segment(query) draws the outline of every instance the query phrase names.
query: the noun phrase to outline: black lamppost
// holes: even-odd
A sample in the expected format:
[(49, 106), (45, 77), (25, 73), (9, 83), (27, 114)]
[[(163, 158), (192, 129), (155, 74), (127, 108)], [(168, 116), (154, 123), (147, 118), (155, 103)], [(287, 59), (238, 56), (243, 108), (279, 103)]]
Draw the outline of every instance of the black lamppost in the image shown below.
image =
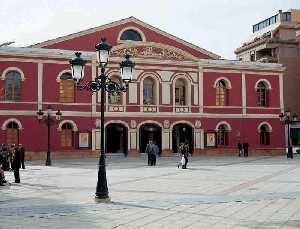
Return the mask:
[(280, 114), (279, 117), (282, 122), (284, 122), (285, 125), (287, 125), (287, 150), (288, 148), (287, 154), (287, 158), (289, 158), (293, 159), (293, 154), (292, 147), (290, 141), (290, 124), (297, 120), (297, 114), (295, 114), (291, 115), (291, 112), (287, 111), (284, 111), (286, 112)]
[(53, 114), (52, 107), (49, 105), (46, 112), (47, 116), (45, 118), (44, 116), (44, 112), (41, 110), (40, 109), (37, 113), (38, 120), (40, 124), (41, 123), (47, 125), (48, 131), (48, 143), (47, 152), (47, 156), (45, 164), (47, 166), (51, 166), (52, 162), (51, 161), (51, 149), (50, 132), (50, 126), (60, 121), (62, 113), (61, 113), (59, 109), (55, 114), (56, 116), (56, 120), (50, 117)]
[(107, 43), (105, 38), (101, 38), (101, 42), (96, 45), (97, 59), (101, 72), (99, 76), (96, 76), (94, 80), (85, 83), (79, 84), (79, 82), (83, 79), (84, 75), (84, 66), (86, 61), (81, 58), (81, 53), (77, 52), (75, 53), (76, 57), (70, 61), (72, 72), (73, 79), (77, 82), (77, 87), (81, 90), (85, 89), (92, 92), (92, 93), (96, 92), (101, 91), (101, 127), (100, 125), (101, 133), (101, 138), (100, 145), (101, 143), (100, 154), (98, 172), (98, 178), (95, 196), (96, 201), (109, 201), (110, 199), (108, 193), (106, 174), (105, 161), (104, 138), (104, 107), (105, 91), (112, 93), (119, 93), (126, 92), (129, 84), (132, 80), (134, 63), (129, 59), (129, 55), (125, 55), (125, 60), (120, 63), (121, 71), (121, 76), (124, 84), (119, 84), (113, 81), (107, 76), (105, 74), (105, 68), (108, 62), (110, 49), (113, 47), (108, 43)]

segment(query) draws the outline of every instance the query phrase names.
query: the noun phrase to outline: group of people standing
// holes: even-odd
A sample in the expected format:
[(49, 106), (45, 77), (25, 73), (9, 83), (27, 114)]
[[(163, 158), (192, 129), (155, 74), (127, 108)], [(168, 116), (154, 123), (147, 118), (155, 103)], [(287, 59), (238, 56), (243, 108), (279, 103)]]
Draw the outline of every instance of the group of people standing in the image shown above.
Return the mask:
[(10, 145), (2, 144), (0, 148), (0, 186), (4, 186), (7, 182), (5, 178), (4, 171), (14, 171), (15, 184), (16, 183), (20, 183), (20, 175), (19, 170), (20, 168), (25, 169), (25, 149), (21, 144), (17, 145), (13, 144)]
[[(156, 144), (152, 139), (149, 139), (149, 142), (146, 147), (145, 152), (147, 154), (148, 158), (148, 166), (155, 166), (156, 164), (157, 159), (156, 159), (159, 154), (159, 148)], [(180, 144), (178, 150), (180, 157), (180, 161), (178, 164), (178, 168), (181, 167), (182, 169), (186, 169), (187, 168), (188, 160), (189, 153), (190, 153), (188, 141)]]
[(247, 142), (242, 144), (243, 143), (238, 142), (237, 146), (238, 150), (238, 155), (240, 158), (243, 154), (244, 157), (248, 157), (248, 153), (249, 145)]

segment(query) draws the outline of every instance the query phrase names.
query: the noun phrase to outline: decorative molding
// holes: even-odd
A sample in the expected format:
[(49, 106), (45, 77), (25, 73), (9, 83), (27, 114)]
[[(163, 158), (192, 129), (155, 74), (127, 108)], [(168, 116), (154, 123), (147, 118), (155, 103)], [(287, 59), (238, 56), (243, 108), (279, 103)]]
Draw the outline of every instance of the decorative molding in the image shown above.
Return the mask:
[(108, 104), (108, 111), (111, 112), (124, 112), (125, 110), (123, 105), (118, 105)]
[(71, 124), (73, 128), (72, 129), (73, 132), (77, 132), (78, 130), (76, 123), (72, 120), (64, 120), (60, 122), (58, 126), (57, 131), (60, 131), (58, 132), (62, 131), (62, 127), (65, 123), (69, 123)]
[(229, 89), (231, 89), (232, 88), (230, 80), (226, 77), (221, 77), (217, 78), (214, 82), (213, 88), (215, 88), (217, 87), (217, 83), (221, 80), (224, 80), (226, 84), (226, 88)]
[(178, 113), (188, 113), (189, 111), (189, 106), (175, 106), (175, 112)]
[(15, 71), (19, 72), (21, 77), (21, 81), (24, 81), (25, 79), (25, 77), (23, 72), (20, 68), (16, 67), (9, 67), (5, 69), (2, 73), (1, 80), (5, 80), (6, 78), (6, 74), (11, 71)]
[(198, 59), (189, 53), (178, 48), (172, 46), (159, 43), (151, 42), (126, 42), (126, 43), (119, 45), (113, 47), (110, 54), (113, 57), (122, 57), (127, 54), (128, 54), (133, 58), (150, 58), (168, 60), (175, 60), (179, 61), (188, 60), (192, 60), (196, 61)]
[(66, 73), (70, 73), (71, 75), (71, 70), (70, 69), (66, 69), (61, 71), (60, 71), (56, 79), (56, 82), (60, 83), (61, 81), (60, 77), (64, 74)]
[(133, 130), (134, 129), (137, 127), (137, 124), (135, 120), (130, 120), (130, 126)]
[(163, 122), (163, 126), (165, 129), (169, 129), (170, 127), (170, 121), (168, 120), (164, 120)]
[(17, 119), (15, 118), (11, 118), (6, 120), (5, 120), (2, 125), (2, 130), (6, 130), (7, 129), (7, 125), (11, 122), (15, 122), (18, 126), (19, 131), (20, 130), (24, 130), (23, 129), (21, 122)]
[(227, 129), (225, 130), (230, 131), (232, 130), (230, 124), (229, 123), (225, 121), (222, 121), (220, 122), (216, 125), (215, 131), (219, 131), (218, 130), (220, 126), (221, 125), (225, 125)]
[(258, 125), (257, 129), (260, 134), (260, 129), (263, 125), (267, 125), (268, 127), (268, 132), (272, 132), (272, 127), (268, 122), (264, 121), (265, 122), (262, 122)]
[(271, 84), (267, 79), (259, 79), (255, 84), (254, 90), (255, 89), (256, 90), (258, 86), (258, 85), (260, 82), (264, 82), (267, 86), (267, 89), (270, 90), (272, 89)]
[(157, 106), (155, 105), (142, 105), (141, 108), (142, 106), (142, 111), (145, 112), (157, 112)]

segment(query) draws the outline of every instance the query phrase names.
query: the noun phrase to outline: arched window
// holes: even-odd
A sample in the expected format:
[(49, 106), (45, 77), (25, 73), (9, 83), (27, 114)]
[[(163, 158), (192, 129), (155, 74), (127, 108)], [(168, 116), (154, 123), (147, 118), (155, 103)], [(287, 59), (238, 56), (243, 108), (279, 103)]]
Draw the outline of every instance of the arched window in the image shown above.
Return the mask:
[(223, 80), (219, 80), (216, 85), (216, 106), (225, 106), (227, 105), (228, 97), (228, 90), (226, 84), (227, 83)]
[(60, 77), (60, 94), (59, 101), (63, 103), (74, 103), (75, 101), (75, 84), (72, 78), (72, 77), (71, 73), (63, 73)]
[(260, 132), (260, 144), (263, 145), (269, 145), (270, 143), (270, 131), (268, 126), (266, 125), (262, 125), (259, 130)]
[(217, 144), (220, 145), (228, 145), (228, 131), (227, 127), (223, 124), (219, 126), (217, 132)]
[(68, 123), (64, 123), (61, 128), (62, 129), (61, 132), (60, 137), (61, 147), (72, 147), (73, 145), (73, 128), (72, 124)]
[(268, 89), (265, 83), (261, 81), (257, 85), (257, 105), (260, 106), (268, 106), (269, 103), (268, 98)]
[(125, 30), (122, 34), (120, 38), (120, 40), (125, 40), (138, 41), (142, 41), (142, 37), (141, 36), (137, 31), (132, 29), (127, 29), (129, 30)]
[(143, 104), (146, 105), (154, 105), (155, 103), (155, 84), (154, 80), (150, 77), (148, 77), (143, 80)]
[(6, 127), (6, 144), (18, 144), (19, 142), (19, 127), (17, 123), (13, 122), (9, 122)]
[[(113, 92), (109, 92), (108, 95), (108, 102), (109, 104), (122, 105), (122, 93)], [(111, 79), (112, 81), (117, 83), (117, 84), (121, 85), (122, 83), (119, 77), (116, 76), (112, 76)]]
[(186, 90), (185, 81), (182, 79), (178, 79), (177, 81), (176, 79), (175, 88), (175, 104), (178, 105), (187, 105), (186, 96)]
[(5, 76), (5, 100), (8, 101), (20, 101), (21, 97), (21, 74), (17, 71), (13, 70), (8, 72), (7, 72)]

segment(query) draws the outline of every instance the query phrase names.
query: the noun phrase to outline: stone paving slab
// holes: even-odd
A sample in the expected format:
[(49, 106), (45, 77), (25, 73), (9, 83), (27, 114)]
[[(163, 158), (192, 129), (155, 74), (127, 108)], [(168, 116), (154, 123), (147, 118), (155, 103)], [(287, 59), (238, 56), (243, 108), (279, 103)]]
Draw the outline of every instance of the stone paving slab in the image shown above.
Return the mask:
[[(93, 197), (97, 180), (97, 159), (93, 158), (53, 161), (53, 166), (49, 167), (44, 166), (42, 161), (36, 161), (28, 163), (26, 169), (21, 171), (21, 184), (13, 184), (0, 188), (0, 229), (16, 228), (111, 228), (125, 229), (142, 228), (235, 228), (300, 228), (300, 157), (296, 157), (292, 160), (288, 160), (284, 157), (252, 157), (248, 158), (230, 157), (191, 157), (189, 169), (183, 170), (176, 167), (178, 157), (163, 157), (158, 159), (158, 167), (147, 167), (145, 155), (137, 158), (127, 158), (112, 155), (107, 157), (107, 179), (112, 203), (95, 203)], [(13, 181), (13, 172), (6, 172), (8, 181)]]

